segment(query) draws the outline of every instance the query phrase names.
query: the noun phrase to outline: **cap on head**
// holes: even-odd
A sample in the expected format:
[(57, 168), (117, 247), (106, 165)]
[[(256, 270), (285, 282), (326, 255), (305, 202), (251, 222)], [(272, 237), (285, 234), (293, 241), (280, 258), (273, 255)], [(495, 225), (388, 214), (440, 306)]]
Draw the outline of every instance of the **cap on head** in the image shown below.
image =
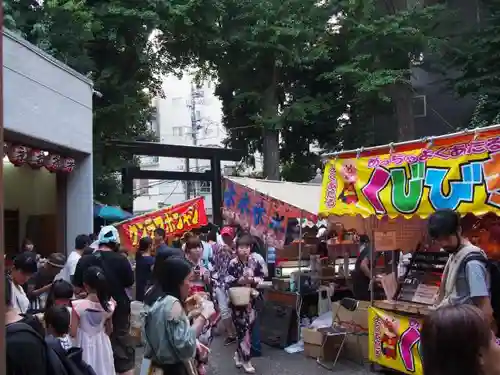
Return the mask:
[(220, 233), (222, 237), (226, 235), (231, 237), (232, 239), (234, 236), (234, 231), (232, 227), (227, 226), (223, 228), (222, 228)]
[(107, 244), (111, 243), (120, 244), (120, 237), (117, 229), (113, 226), (104, 226), (100, 231), (98, 236), (98, 240), (99, 244)]

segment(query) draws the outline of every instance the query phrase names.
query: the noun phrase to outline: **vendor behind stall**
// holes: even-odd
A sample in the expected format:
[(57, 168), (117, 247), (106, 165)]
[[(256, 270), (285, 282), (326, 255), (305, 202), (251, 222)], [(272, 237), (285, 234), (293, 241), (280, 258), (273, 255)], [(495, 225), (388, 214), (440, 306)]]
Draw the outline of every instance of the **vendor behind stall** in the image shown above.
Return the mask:
[(371, 249), (369, 237), (365, 234), (360, 235), (360, 251), (357, 259), (355, 264), (355, 268), (352, 274), (353, 292), (355, 299), (362, 301), (370, 301), (370, 253)]
[(451, 210), (438, 210), (430, 216), (428, 223), (428, 234), (442, 249), (450, 254), (449, 258), (444, 271), (437, 302), (438, 306), (465, 304), (473, 304), (479, 307), (496, 332), (496, 326), (493, 316), (493, 311), (490, 298), (490, 276), (486, 266), (487, 258), (483, 250), (471, 244), (462, 234), (459, 214)]

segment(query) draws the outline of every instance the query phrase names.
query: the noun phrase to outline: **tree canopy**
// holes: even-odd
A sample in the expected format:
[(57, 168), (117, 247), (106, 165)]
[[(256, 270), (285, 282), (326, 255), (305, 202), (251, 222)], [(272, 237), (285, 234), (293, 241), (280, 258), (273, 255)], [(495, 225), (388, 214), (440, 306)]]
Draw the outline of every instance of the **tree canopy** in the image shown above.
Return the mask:
[(461, 33), (454, 35), (441, 51), (442, 57), (441, 68), (450, 69), (456, 72), (449, 80), (456, 93), (461, 96), (469, 96), (477, 100), (477, 106), (471, 121), (470, 127), (482, 127), (497, 124), (500, 119), (500, 72), (498, 63), (500, 62), (500, 40), (498, 36), (500, 32), (500, 3), (492, 0), (480, 0), (476, 24), (463, 29)]
[(439, 26), (447, 12), (444, 6), (401, 7), (400, 1), (360, 0), (146, 0), (139, 2), (127, 0), (103, 1), (47, 0), (42, 3), (32, 0), (5, 0), (6, 24), (22, 33), (26, 38), (94, 80), (95, 88), (100, 94), (94, 98), (94, 161), (96, 198), (105, 203), (120, 203), (119, 182), (116, 173), (124, 166), (135, 161), (104, 146), (107, 140), (147, 137), (152, 98), (161, 94), (161, 75), (194, 66), (201, 76), (217, 80), (216, 94), (222, 102), (223, 123), (228, 132), (227, 146), (247, 150), (247, 160), (250, 164), (256, 150), (264, 155), (264, 177), (306, 181), (313, 177), (320, 164), (318, 151), (369, 146), (373, 141), (375, 116), (396, 113), (400, 126), (399, 139), (412, 137), (413, 131), (411, 68), (422, 52), (430, 50), (445, 39)]
[(154, 96), (161, 95), (161, 84), (160, 75), (169, 71), (169, 66), (159, 49), (154, 46), (154, 39), (150, 38), (161, 22), (155, 1), (143, 1), (139, 2), (127, 1), (105, 2), (93, 0), (82, 1), (74, 0), (47, 0), (42, 3), (35, 0), (23, 0), (17, 1), (8, 0), (4, 2), (7, 25), (31, 42), (93, 80), (95, 90), (98, 94), (94, 96), (93, 104), (94, 150), (94, 190), (96, 199), (104, 203), (120, 204), (126, 197), (122, 197), (117, 172), (126, 165), (134, 162), (130, 157), (106, 146), (106, 141), (113, 139), (123, 139), (127, 140), (148, 137), (148, 122), (151, 112), (151, 101)]

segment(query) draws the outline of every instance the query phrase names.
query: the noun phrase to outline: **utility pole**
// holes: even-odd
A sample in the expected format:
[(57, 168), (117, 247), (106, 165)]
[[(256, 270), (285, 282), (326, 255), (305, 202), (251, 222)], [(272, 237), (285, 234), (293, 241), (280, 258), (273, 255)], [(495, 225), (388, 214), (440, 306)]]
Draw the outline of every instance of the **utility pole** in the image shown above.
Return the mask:
[[(189, 108), (190, 106), (191, 128), (191, 133), (193, 147), (198, 145), (198, 140), (197, 136), (198, 130), (198, 121), (196, 114), (196, 99), (198, 98), (198, 94), (195, 85), (193, 81), (191, 81), (191, 92), (190, 103)], [(198, 192), (197, 191), (197, 187), (196, 185), (197, 181), (193, 181), (193, 189), (194, 197), (196, 197)], [(195, 159), (195, 172), (199, 172), (199, 160)]]

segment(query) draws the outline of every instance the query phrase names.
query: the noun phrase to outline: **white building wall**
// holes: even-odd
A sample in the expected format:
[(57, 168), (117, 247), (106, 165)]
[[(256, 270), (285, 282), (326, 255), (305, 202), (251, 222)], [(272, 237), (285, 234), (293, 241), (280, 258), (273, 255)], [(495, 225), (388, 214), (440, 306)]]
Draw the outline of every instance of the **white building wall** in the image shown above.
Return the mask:
[(74, 156), (76, 160), (76, 167), (67, 177), (67, 189), (65, 235), (66, 250), (73, 248), (75, 236), (79, 234), (93, 232), (92, 138), (92, 109), (93, 83), (88, 79), (29, 43), (18, 35), (4, 28), (3, 33), (3, 101), (5, 134), (11, 137), (23, 138), (29, 141), (37, 142), (37, 147), (51, 149), (59, 149)]
[[(191, 116), (192, 90), (192, 77), (186, 73), (181, 79), (174, 76), (166, 76), (163, 81), (164, 98), (157, 98), (154, 104), (157, 110), (157, 118), (159, 133), (159, 141), (162, 143), (180, 145), (194, 145), (195, 141), (193, 135)], [(196, 142), (198, 146), (209, 146), (222, 147), (222, 142), (226, 135), (222, 123), (222, 112), (221, 103), (214, 94), (215, 85), (211, 82), (204, 82), (198, 90), (200, 98), (196, 99), (194, 112), (198, 119), (197, 123)], [(139, 196), (134, 199), (134, 212), (139, 213), (157, 209), (162, 205), (170, 205), (180, 203), (186, 199), (185, 184), (181, 181), (158, 181), (152, 180), (147, 182), (142, 182), (142, 189), (140, 182), (136, 181), (136, 189), (135, 194)], [(142, 169), (186, 171), (186, 164), (184, 159), (168, 158), (142, 158)], [(190, 160), (190, 171), (210, 169), (210, 165), (208, 160)], [(211, 216), (212, 206), (210, 190), (205, 190), (196, 194), (205, 196), (205, 201), (207, 212)], [(227, 162), (227, 164), (234, 164), (234, 162)], [(195, 197), (192, 192), (190, 197)]]

